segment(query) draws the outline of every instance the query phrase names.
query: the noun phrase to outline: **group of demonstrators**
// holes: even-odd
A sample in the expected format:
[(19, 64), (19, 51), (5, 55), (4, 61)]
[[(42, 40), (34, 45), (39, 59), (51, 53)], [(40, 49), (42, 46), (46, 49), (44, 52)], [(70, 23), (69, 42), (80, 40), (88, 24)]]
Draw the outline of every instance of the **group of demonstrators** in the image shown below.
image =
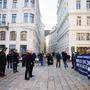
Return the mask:
[[(7, 48), (5, 48), (1, 50), (0, 55), (0, 77), (4, 77), (5, 76), (5, 72), (6, 66), (7, 64), (7, 68), (11, 68), (13, 70), (13, 74), (14, 73), (18, 72), (17, 68), (19, 61), (20, 57), (19, 54), (16, 49), (14, 49), (8, 52), (10, 53), (6, 54), (6, 52)], [(35, 57), (36, 59), (36, 54), (29, 51), (26, 52), (26, 53), (22, 55), (22, 66), (25, 66), (26, 67), (25, 74), (25, 80), (30, 80), (28, 79), (33, 77), (32, 73), (34, 65)]]
[[(55, 53), (54, 52), (52, 53), (47, 53), (47, 54), (42, 52), (41, 54), (41, 52), (36, 55), (35, 53), (31, 51), (26, 51), (28, 52), (23, 53), (21, 57), (22, 57), (22, 67), (25, 67), (25, 80), (28, 80), (33, 77), (32, 73), (34, 65), (35, 67), (36, 58), (38, 58), (38, 63), (42, 66), (44, 66), (47, 62), (48, 67), (49, 65), (53, 65), (54, 61), (55, 58), (56, 61), (56, 68), (61, 66), (60, 63), (62, 58), (64, 64), (65, 70), (68, 66), (67, 62), (70, 58), (70, 56), (64, 51), (60, 54), (59, 52)], [(5, 75), (5, 69), (7, 64), (7, 68), (11, 68), (13, 70), (13, 74), (14, 73), (18, 72), (17, 68), (19, 61), (20, 57), (19, 54), (16, 49), (14, 49), (8, 52), (10, 53), (6, 54), (6, 52), (7, 48), (5, 48), (1, 50), (0, 55), (0, 77), (6, 76)], [(74, 53), (72, 55), (72, 68), (76, 67), (75, 66), (75, 61), (76, 57)]]

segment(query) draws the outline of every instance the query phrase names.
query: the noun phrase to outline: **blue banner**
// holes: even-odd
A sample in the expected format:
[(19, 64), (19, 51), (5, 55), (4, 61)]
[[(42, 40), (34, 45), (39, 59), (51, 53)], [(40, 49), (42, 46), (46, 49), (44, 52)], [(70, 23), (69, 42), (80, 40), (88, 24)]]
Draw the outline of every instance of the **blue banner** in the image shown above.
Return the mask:
[(79, 55), (78, 57), (77, 55), (76, 64), (76, 69), (79, 73), (84, 75), (88, 77), (90, 80), (90, 55)]

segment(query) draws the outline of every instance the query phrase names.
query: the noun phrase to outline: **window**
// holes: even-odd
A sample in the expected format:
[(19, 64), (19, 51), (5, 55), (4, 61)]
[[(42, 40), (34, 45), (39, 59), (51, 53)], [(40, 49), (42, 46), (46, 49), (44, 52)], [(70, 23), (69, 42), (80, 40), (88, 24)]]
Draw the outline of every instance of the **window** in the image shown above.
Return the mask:
[(80, 40), (80, 33), (77, 33), (76, 36), (76, 40)]
[(25, 0), (24, 5), (24, 7), (27, 7), (29, 4), (29, 0)]
[(16, 45), (12, 44), (10, 45), (9, 46), (9, 51), (12, 51), (10, 50), (16, 49)]
[(12, 14), (12, 23), (16, 23), (16, 14)]
[(0, 13), (0, 26), (2, 24), (1, 15)]
[(90, 26), (90, 16), (88, 16), (87, 19), (87, 26)]
[(85, 41), (86, 40), (90, 40), (90, 33), (77, 33), (76, 36), (76, 40), (84, 40)]
[(30, 22), (33, 23), (34, 23), (34, 14), (30, 13)]
[(90, 40), (90, 33), (87, 33), (86, 36), (86, 40)]
[(0, 8), (2, 8), (2, 0), (0, 0)]
[(5, 36), (6, 38), (5, 33), (6, 35), (5, 31), (0, 31), (0, 40), (5, 40)]
[(77, 26), (81, 26), (81, 17), (79, 16), (77, 16)]
[(87, 0), (86, 3), (87, 10), (90, 10), (90, 0)]
[(7, 46), (4, 45), (0, 45), (0, 50), (1, 50)]
[(7, 6), (7, 0), (4, 0), (3, 3), (3, 8), (6, 8)]
[(34, 6), (35, 2), (35, 0), (30, 0), (30, 3), (32, 7)]
[(2, 17), (2, 25), (6, 25), (6, 14), (3, 14)]
[(12, 8), (17, 8), (17, 0), (13, 0)]
[(86, 40), (86, 33), (80, 33), (80, 40)]
[(26, 41), (27, 39), (27, 32), (26, 31), (22, 31), (20, 36), (22, 41)]
[(81, 4), (80, 0), (76, 0), (76, 9), (80, 9), (81, 8)]
[(15, 31), (11, 31), (10, 34), (10, 40), (15, 41), (16, 39), (16, 32)]
[(24, 22), (27, 23), (28, 23), (28, 13), (24, 13)]
[(30, 13), (31, 14), (27, 13), (24, 13), (24, 22), (26, 23), (31, 22), (29, 23), (34, 23), (34, 14)]

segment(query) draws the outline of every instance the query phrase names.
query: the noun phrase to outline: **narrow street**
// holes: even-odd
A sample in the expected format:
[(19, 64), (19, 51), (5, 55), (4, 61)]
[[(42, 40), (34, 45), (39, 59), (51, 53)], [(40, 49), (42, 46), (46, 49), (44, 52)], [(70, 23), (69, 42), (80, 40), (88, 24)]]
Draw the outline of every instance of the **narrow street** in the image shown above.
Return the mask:
[(81, 75), (75, 71), (70, 68), (70, 67), (66, 70), (64, 69), (63, 64), (62, 62), (61, 68), (56, 68), (55, 65), (51, 66), (41, 66), (43, 67), (36, 65), (34, 68), (33, 75), (35, 76), (28, 81), (24, 80), (24, 76), (25, 68), (22, 68), (20, 64), (18, 68), (19, 72), (15, 74), (13, 74), (12, 70), (6, 70), (6, 76), (4, 78), (0, 78), (0, 90), (90, 90), (90, 82), (87, 78), (87, 77)]

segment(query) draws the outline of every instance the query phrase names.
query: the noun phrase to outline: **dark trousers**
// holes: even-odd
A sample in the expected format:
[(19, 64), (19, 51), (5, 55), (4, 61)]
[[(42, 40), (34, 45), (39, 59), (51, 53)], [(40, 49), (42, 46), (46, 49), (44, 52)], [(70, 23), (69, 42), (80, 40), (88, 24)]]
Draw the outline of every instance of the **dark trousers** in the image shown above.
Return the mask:
[(64, 61), (64, 64), (65, 70), (68, 66), (67, 61)]
[(33, 67), (32, 66), (30, 67), (26, 67), (25, 75), (25, 79), (32, 77), (32, 73)]
[(2, 64), (0, 66), (0, 74), (1, 76), (5, 76), (5, 71), (6, 65)]
[(13, 63), (13, 71), (14, 73), (17, 72), (17, 63)]
[(7, 62), (7, 68), (10, 68), (8, 67), (12, 68), (12, 62)]
[(57, 60), (56, 63), (56, 67), (60, 67), (60, 60)]

